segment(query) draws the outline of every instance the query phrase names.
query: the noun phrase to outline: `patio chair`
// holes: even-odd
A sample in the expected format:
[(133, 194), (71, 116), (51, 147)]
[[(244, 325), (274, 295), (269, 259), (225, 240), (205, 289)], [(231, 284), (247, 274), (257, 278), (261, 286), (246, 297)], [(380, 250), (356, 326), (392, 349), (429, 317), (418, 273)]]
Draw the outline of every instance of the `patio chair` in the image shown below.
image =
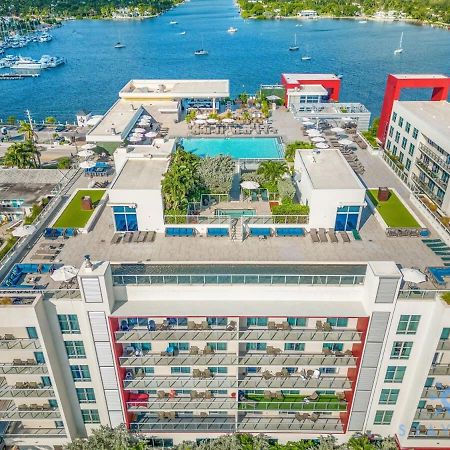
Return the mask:
[(317, 232), (318, 231), (314, 228), (311, 228), (310, 231), (310, 235), (313, 243), (317, 243), (319, 242), (319, 238)]
[(214, 397), (212, 392), (210, 391), (205, 391), (204, 396), (205, 399), (212, 399)]
[(268, 380), (272, 378), (273, 377), (272, 373), (268, 372), (270, 371), (267, 371), (267, 370), (263, 372), (262, 377), (266, 380)]
[(198, 355), (199, 353), (199, 348), (196, 346), (191, 346), (189, 350), (189, 354), (192, 355)]
[(323, 326), (323, 330), (328, 332), (333, 330), (332, 326), (328, 322), (324, 322)]
[(337, 397), (339, 401), (345, 401), (346, 399), (345, 394), (344, 392), (340, 392), (336, 394), (336, 398)]
[(166, 396), (166, 392), (164, 391), (158, 391), (157, 394), (158, 399), (164, 399)]
[(315, 371), (311, 369), (308, 369), (306, 372), (307, 379), (308, 378), (312, 378), (314, 374)]
[(277, 392), (275, 395), (275, 398), (278, 400), (284, 401), (282, 400), (284, 400), (284, 396), (281, 392)]
[(319, 240), (321, 243), (328, 242), (326, 235), (326, 232), (324, 228), (319, 228), (318, 232)]
[(322, 352), (325, 356), (329, 356), (333, 355), (332, 351), (330, 349), (326, 348), (325, 347), (322, 351)]
[(347, 233), (348, 232), (343, 231), (339, 231), (339, 234), (342, 239), (344, 243), (350, 243), (350, 239)]
[(334, 243), (338, 243), (338, 240), (334, 229), (333, 228), (329, 228), (331, 229), (328, 229), (328, 236), (330, 240), (330, 242)]
[(5, 340), (14, 340), (16, 339), (14, 335), (10, 334), (5, 334), (4, 339)]
[(203, 377), (206, 378), (212, 378), (213, 376), (212, 372), (208, 369), (207, 369), (203, 371)]
[(318, 400), (320, 396), (319, 395), (315, 390), (312, 394), (307, 397), (306, 398), (310, 401), (316, 401)]
[(237, 321), (230, 321), (230, 322), (227, 327), (227, 331), (235, 331), (237, 323), (235, 322)]
[(319, 418), (321, 416), (317, 413), (312, 413), (309, 418), (312, 422), (316, 422)]
[(198, 369), (193, 369), (193, 377), (196, 378), (201, 378), (202, 376), (202, 372)]
[(190, 393), (190, 399), (192, 400), (198, 398), (198, 394), (197, 391), (193, 390)]
[(316, 321), (316, 330), (319, 331), (323, 331), (323, 325), (322, 321), (318, 320), (320, 321)]
[(283, 377), (287, 378), (290, 377), (290, 372), (285, 368), (284, 367), (281, 371)]
[(192, 321), (188, 321), (187, 325), (187, 329), (190, 330), (196, 330), (196, 323)]
[(264, 391), (264, 399), (269, 400), (273, 399), (272, 398), (272, 392), (270, 391)]

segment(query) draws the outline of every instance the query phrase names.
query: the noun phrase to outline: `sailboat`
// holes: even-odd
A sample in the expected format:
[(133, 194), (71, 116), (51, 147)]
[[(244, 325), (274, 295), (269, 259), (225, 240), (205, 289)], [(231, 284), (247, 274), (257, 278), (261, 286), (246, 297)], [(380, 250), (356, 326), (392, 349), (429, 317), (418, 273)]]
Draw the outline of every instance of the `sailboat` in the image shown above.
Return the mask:
[(395, 55), (400, 54), (403, 52), (402, 44), (403, 42), (403, 31), (401, 34), (399, 46), (394, 52)]
[(297, 36), (295, 33), (294, 38), (294, 45), (293, 45), (289, 47), (289, 51), (297, 51), (299, 50), (299, 46), (297, 44)]
[(201, 56), (208, 55), (208, 51), (204, 49), (204, 45), (203, 38), (202, 36), (202, 45), (201, 49), (196, 50), (194, 53), (194, 55)]
[(125, 45), (120, 42), (117, 42), (114, 46), (114, 48), (118, 49), (125, 48)]

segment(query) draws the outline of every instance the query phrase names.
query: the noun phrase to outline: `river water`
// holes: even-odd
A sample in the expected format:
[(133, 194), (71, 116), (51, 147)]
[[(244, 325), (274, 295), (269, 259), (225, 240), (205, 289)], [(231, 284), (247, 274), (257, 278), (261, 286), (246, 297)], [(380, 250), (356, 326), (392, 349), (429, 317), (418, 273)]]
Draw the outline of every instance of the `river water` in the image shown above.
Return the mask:
[[(116, 98), (119, 90), (130, 78), (228, 78), (231, 82), (231, 89), (233, 96), (243, 91), (254, 92), (260, 84), (278, 83), (282, 72), (338, 73), (343, 74), (341, 100), (362, 102), (376, 115), (380, 110), (387, 73), (450, 73), (450, 33), (446, 30), (397, 22), (393, 23), (373, 22), (362, 24), (355, 20), (334, 20), (324, 19), (313, 21), (284, 20), (260, 21), (242, 20), (232, 0), (193, 0), (159, 17), (146, 20), (110, 21), (68, 21), (60, 28), (53, 30), (54, 40), (48, 43), (33, 44), (26, 48), (7, 52), (39, 58), (43, 53), (65, 57), (68, 64), (43, 72), (38, 79), (0, 81), (0, 118), (13, 114), (21, 117), (28, 107), (36, 120), (52, 114), (61, 120), (74, 120), (74, 114), (81, 109), (103, 114)], [(403, 55), (394, 56), (394, 49), (398, 47), (401, 32), (404, 32)], [(203, 44), (209, 52), (208, 56), (194, 56), (193, 52)], [(288, 48), (293, 42), (296, 33), (299, 52), (289, 52)], [(421, 98), (417, 92), (406, 92), (405, 98)], [(127, 48), (115, 49), (113, 45), (118, 41), (124, 42)], [(230, 25), (239, 29), (234, 35), (226, 32)], [(311, 61), (301, 61), (301, 55), (312, 56)], [(171, 20), (177, 21), (178, 25), (169, 25)]]

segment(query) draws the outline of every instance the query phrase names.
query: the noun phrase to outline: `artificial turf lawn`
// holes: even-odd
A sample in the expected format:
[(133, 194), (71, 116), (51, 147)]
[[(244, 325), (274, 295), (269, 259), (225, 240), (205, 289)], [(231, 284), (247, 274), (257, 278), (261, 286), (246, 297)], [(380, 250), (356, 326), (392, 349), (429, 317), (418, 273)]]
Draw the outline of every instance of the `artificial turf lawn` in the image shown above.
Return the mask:
[(304, 404), (303, 399), (308, 396), (293, 395), (286, 395), (283, 400), (273, 399), (266, 399), (263, 395), (253, 394), (248, 394), (246, 397), (250, 403), (239, 403), (239, 409), (244, 410), (336, 410), (346, 410), (346, 403), (342, 402), (334, 395), (320, 395), (319, 399)]
[(419, 228), (420, 226), (401, 201), (393, 191), (390, 191), (390, 195), (388, 200), (384, 202), (379, 202), (377, 199), (378, 189), (367, 190), (370, 199), (384, 220), (388, 227), (397, 227), (401, 228), (414, 227)]
[(83, 228), (87, 223), (93, 212), (93, 210), (85, 211), (81, 209), (81, 198), (84, 196), (90, 196), (94, 207), (94, 209), (104, 194), (105, 190), (79, 190), (65, 208), (53, 226), (55, 228)]

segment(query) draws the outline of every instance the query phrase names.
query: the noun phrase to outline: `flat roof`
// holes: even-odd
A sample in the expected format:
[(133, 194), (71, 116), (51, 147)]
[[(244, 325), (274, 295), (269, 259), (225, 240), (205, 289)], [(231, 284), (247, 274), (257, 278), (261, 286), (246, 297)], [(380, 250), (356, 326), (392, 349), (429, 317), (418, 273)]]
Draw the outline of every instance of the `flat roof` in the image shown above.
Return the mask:
[(330, 149), (318, 151), (314, 150), (297, 150), (298, 153), (307, 171), (309, 177), (314, 188), (319, 189), (365, 189), (364, 187), (346, 161), (343, 157), (339, 150)]
[(450, 102), (443, 100), (445, 101), (398, 101), (394, 102), (394, 109), (401, 109), (407, 112), (414, 120), (414, 125), (424, 134), (437, 140), (438, 142), (443, 148), (450, 149), (450, 143), (449, 139), (450, 133)]
[(320, 95), (320, 96), (329, 94), (328, 93), (328, 92), (322, 85), (318, 84), (312, 84), (308, 85), (300, 85), (297, 87), (292, 89), (288, 89), (287, 91), (289, 95), (303, 95), (307, 94), (312, 95)]
[(289, 83), (297, 83), (303, 80), (307, 81), (311, 81), (318, 80), (316, 81), (329, 80), (339, 80), (336, 74), (325, 74), (317, 73), (319, 74), (303, 73), (283, 73), (282, 76)]
[(144, 158), (140, 159), (128, 159), (110, 189), (146, 190), (144, 189), (156, 190), (160, 190), (162, 176), (166, 172), (168, 164), (168, 159), (155, 159)]
[(187, 98), (202, 98), (225, 97), (229, 97), (230, 93), (229, 86), (229, 80), (220, 79), (216, 80), (212, 79), (196, 80), (181, 80), (159, 79), (151, 80), (131, 80), (123, 87), (119, 94), (120, 98), (132, 98), (136, 97), (153, 98), (174, 98), (178, 99)]
[(399, 79), (448, 79), (450, 78), (445, 75), (441, 74), (390, 74), (393, 76)]
[(0, 183), (0, 200), (23, 200), (25, 205), (29, 205), (34, 203), (42, 197), (50, 195), (55, 185), (48, 183), (44, 184), (28, 183)]

